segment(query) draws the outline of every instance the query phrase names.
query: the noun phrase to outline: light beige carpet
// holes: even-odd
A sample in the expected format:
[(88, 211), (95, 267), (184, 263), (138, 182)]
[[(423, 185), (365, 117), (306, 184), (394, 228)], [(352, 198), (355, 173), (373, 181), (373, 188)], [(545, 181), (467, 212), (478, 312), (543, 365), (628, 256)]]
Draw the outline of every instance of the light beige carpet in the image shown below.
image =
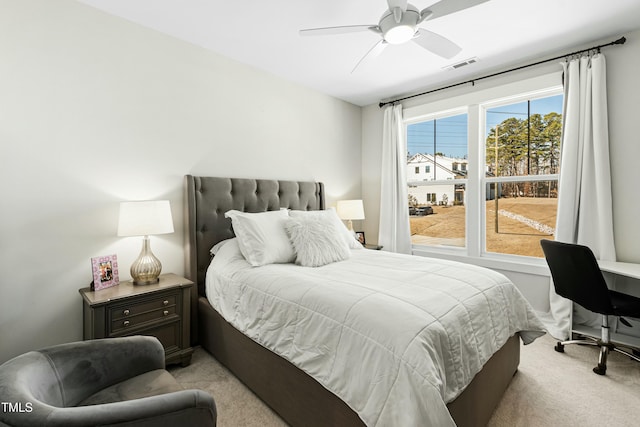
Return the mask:
[[(590, 371), (597, 363), (597, 348), (588, 346), (566, 346), (564, 354), (556, 353), (553, 348), (555, 341), (549, 336), (544, 336), (527, 346), (522, 346), (520, 367), (489, 423), (489, 427), (527, 427), (560, 426), (567, 427), (640, 426), (640, 364), (622, 355), (615, 353), (610, 356), (606, 376), (599, 376)], [(218, 410), (218, 427), (279, 427), (287, 425), (209, 354), (201, 348), (196, 348), (191, 366), (170, 368), (171, 372), (185, 388), (198, 388), (210, 392), (215, 399)]]

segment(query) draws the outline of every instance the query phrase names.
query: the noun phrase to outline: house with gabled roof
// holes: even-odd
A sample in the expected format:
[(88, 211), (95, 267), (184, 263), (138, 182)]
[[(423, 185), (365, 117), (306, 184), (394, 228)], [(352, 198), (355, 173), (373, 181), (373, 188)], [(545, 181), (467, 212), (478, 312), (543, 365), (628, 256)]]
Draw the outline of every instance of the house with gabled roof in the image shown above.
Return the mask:
[[(407, 167), (408, 194), (414, 197), (419, 205), (445, 205), (464, 204), (464, 198), (465, 186), (453, 183), (455, 179), (467, 178), (468, 160), (463, 158), (454, 158), (441, 155), (436, 155), (421, 153), (417, 153), (407, 159)], [(427, 186), (424, 182), (430, 182)]]

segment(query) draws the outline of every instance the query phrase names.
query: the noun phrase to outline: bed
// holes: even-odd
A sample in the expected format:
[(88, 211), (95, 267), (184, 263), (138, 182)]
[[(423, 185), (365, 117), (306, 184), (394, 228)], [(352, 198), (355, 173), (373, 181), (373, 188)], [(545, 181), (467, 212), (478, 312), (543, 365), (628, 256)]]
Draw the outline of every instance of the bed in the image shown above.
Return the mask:
[[(293, 357), (292, 362), (277, 353), (284, 354), (276, 347), (268, 348), (268, 337), (259, 344), (238, 329), (243, 329), (234, 318), (228, 321), (212, 305), (206, 294), (207, 281), (206, 274), (211, 264), (210, 250), (216, 244), (234, 237), (230, 219), (225, 217), (226, 211), (258, 212), (277, 211), (283, 208), (298, 211), (313, 211), (325, 209), (324, 190), (322, 183), (312, 182), (203, 177), (187, 175), (185, 179), (186, 268), (188, 277), (197, 283), (198, 293), (193, 293), (192, 308), (192, 337), (197, 337), (198, 343), (224, 365), (288, 423), (293, 426), (344, 426), (385, 425), (398, 414), (389, 409), (380, 409), (381, 413), (371, 414), (379, 409), (373, 400), (373, 409), (363, 409), (359, 401), (333, 384), (348, 376), (349, 371), (337, 372), (332, 379), (328, 379), (321, 365), (319, 375)], [(447, 398), (445, 414), (437, 414), (433, 419), (460, 426), (486, 425), (519, 365), (520, 337), (512, 333), (484, 360), (479, 373), (471, 372), (470, 380), (461, 385), (453, 400)], [(349, 262), (383, 264), (389, 255), (374, 254), (382, 258), (370, 261), (375, 251), (357, 249)], [(534, 315), (527, 314), (528, 342), (544, 332)], [(282, 265), (259, 267), (272, 278), (281, 274)], [(398, 402), (406, 393), (413, 400), (416, 394), (410, 390), (397, 392), (389, 400)], [(336, 263), (325, 271), (335, 269), (338, 275), (344, 276), (343, 263)], [(417, 425), (424, 425), (424, 419), (418, 419), (403, 413)], [(472, 275), (488, 272), (476, 267), (469, 267)], [(255, 331), (244, 330), (259, 341)], [(445, 269), (453, 268), (455, 263), (446, 264)], [(245, 268), (242, 273), (250, 273), (251, 268)], [(377, 330), (386, 329), (383, 323)], [(430, 414), (422, 412), (427, 419)]]

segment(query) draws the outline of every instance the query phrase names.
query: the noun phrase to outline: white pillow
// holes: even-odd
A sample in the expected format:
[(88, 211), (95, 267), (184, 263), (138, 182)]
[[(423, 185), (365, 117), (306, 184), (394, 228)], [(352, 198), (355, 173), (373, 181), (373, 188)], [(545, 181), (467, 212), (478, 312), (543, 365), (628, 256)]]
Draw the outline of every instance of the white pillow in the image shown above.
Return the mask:
[(284, 228), (284, 224), (288, 218), (287, 210), (270, 211), (257, 213), (248, 213), (235, 210), (231, 210), (225, 213), (225, 217), (231, 218), (234, 232), (237, 238), (240, 249), (246, 260), (253, 266), (259, 266), (274, 263), (289, 263), (294, 261), (295, 253)]
[(237, 240), (237, 238), (233, 237), (235, 238), (226, 239), (219, 242), (214, 245), (210, 250), (210, 255), (213, 256), (217, 255), (217, 254), (221, 248), (231, 241), (235, 239)]
[(347, 244), (340, 234), (339, 230), (336, 226), (334, 221), (330, 217), (317, 215), (304, 215), (300, 216), (291, 217), (286, 223), (285, 227), (296, 254), (296, 264), (308, 267), (316, 267), (343, 260), (349, 258), (350, 254), (350, 250)]
[(288, 213), (291, 217), (308, 216), (314, 216), (327, 218), (332, 221), (339, 234), (346, 243), (350, 249), (362, 249), (363, 247), (361, 243), (357, 241), (355, 234), (348, 230), (343, 221), (338, 216), (335, 208), (331, 207), (331, 208), (324, 210), (308, 211), (292, 210)]

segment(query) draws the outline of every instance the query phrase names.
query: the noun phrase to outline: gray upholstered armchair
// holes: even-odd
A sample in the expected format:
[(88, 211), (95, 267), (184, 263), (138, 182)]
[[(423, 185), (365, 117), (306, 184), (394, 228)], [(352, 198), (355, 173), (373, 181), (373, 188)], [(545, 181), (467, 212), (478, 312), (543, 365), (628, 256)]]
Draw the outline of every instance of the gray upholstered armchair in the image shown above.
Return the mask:
[(8, 361), (0, 366), (0, 414), (0, 425), (21, 426), (92, 426), (96, 425), (141, 426), (174, 426), (178, 425), (201, 426), (214, 426), (216, 422), (216, 407), (213, 399), (208, 393), (198, 390), (184, 390), (165, 369), (164, 349), (155, 337), (135, 336), (131, 337), (105, 339), (64, 344), (26, 353)]

